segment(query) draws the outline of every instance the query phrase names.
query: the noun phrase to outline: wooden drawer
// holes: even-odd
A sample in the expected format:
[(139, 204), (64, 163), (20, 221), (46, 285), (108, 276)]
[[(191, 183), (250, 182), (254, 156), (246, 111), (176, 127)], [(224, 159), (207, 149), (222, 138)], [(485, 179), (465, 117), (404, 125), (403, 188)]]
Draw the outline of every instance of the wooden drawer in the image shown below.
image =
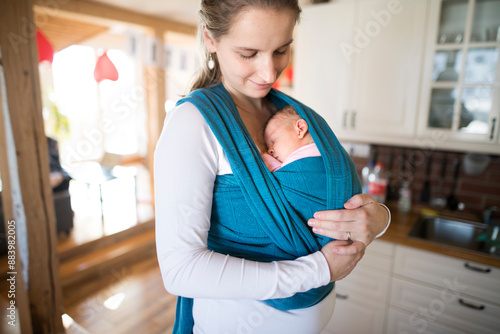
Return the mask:
[(349, 276), (340, 281), (336, 282), (336, 293), (345, 296), (349, 296), (353, 293), (376, 300), (384, 304), (388, 302), (387, 298), (389, 290), (390, 278), (389, 274), (382, 271), (372, 269), (369, 266), (359, 265), (353, 270)]
[(388, 320), (386, 333), (394, 333), (417, 334), (425, 333), (428, 334), (464, 334), (466, 333), (439, 323), (432, 321), (428, 321), (420, 319), (416, 319), (409, 313), (403, 311), (395, 310), (391, 308), (388, 313)]
[(430, 322), (437, 321), (460, 329), (468, 333), (497, 334), (500, 327), (500, 306), (488, 303), (480, 300), (454, 293), (450, 289), (444, 288), (439, 289), (425, 285), (418, 284), (405, 280), (392, 277), (391, 302), (391, 306), (399, 307), (411, 313), (414, 322)]
[(463, 294), (489, 301), (493, 303), (500, 304), (500, 269), (441, 255), (404, 246), (397, 245), (394, 266), (394, 273), (412, 279), (417, 280), (444, 288), (447, 288)]

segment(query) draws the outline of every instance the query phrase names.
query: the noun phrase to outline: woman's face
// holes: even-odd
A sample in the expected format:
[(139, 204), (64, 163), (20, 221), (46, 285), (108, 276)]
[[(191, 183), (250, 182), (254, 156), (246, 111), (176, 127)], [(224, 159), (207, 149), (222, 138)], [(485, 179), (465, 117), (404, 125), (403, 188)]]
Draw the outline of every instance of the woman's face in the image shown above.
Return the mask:
[(221, 70), (223, 83), (227, 90), (238, 98), (249, 98), (258, 99), (266, 96), (282, 72), (288, 64), (290, 56), (290, 45), (293, 40), (292, 36), (295, 23), (295, 18), (291, 10), (275, 11), (256, 8), (243, 11), (234, 17), (230, 32), (223, 36), (216, 43), (206, 36), (205, 40), (209, 52), (216, 52)]

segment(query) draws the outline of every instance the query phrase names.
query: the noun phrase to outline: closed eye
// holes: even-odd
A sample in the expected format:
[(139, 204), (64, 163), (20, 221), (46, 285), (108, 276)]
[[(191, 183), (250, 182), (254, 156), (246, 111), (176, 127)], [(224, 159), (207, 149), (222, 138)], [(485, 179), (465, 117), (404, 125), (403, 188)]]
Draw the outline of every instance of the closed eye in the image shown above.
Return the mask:
[(242, 58), (247, 60), (252, 58), (256, 56), (257, 52), (256, 52), (252, 54), (244, 54), (240, 53), (240, 57), (242, 57)]
[(281, 56), (282, 56), (286, 54), (288, 50), (288, 47), (285, 47), (285, 48), (278, 50), (277, 49), (274, 53), (276, 54), (274, 55)]

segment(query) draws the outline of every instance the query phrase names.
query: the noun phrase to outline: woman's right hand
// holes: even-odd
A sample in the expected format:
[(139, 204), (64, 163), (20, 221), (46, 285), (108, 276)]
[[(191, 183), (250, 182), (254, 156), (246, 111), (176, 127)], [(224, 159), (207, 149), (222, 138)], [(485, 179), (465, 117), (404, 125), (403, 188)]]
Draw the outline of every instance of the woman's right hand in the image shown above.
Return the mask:
[[(363, 243), (359, 241), (343, 240), (335, 240), (326, 244), (321, 250), (326, 259), (329, 266), (331, 276), (330, 278), (330, 282), (337, 281), (342, 279), (351, 273), (363, 256), (365, 252), (366, 247)], [(353, 242), (360, 243), (361, 251), (353, 254), (345, 254), (345, 255), (334, 252), (334, 248), (339, 246), (343, 246), (352, 244)]]

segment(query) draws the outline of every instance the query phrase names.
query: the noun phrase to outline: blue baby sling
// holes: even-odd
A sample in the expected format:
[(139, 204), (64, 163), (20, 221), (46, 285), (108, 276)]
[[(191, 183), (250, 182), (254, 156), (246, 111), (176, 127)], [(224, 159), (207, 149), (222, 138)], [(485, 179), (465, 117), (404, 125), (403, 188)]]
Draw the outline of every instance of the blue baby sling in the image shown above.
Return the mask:
[[(331, 239), (314, 234), (306, 224), (316, 211), (342, 208), (346, 201), (361, 190), (361, 184), (353, 163), (323, 118), (311, 109), (280, 91), (272, 89), (267, 96), (279, 109), (290, 104), (308, 124), (310, 132), (322, 156), (297, 160), (272, 173), (266, 167), (257, 148), (240, 117), (234, 100), (221, 83), (214, 87), (194, 91), (179, 101), (177, 105), (188, 102), (196, 106), (202, 114), (227, 156), (233, 174), (219, 175), (215, 179), (210, 228), (208, 238), (208, 249), (220, 253), (256, 261), (267, 262), (293, 259), (316, 252)], [(262, 301), (280, 310), (288, 310), (310, 307), (320, 302), (333, 290), (334, 282), (325, 286), (296, 294), (288, 298), (273, 299)], [(192, 333), (194, 323), (192, 311), (194, 299), (178, 296), (173, 334)]]

